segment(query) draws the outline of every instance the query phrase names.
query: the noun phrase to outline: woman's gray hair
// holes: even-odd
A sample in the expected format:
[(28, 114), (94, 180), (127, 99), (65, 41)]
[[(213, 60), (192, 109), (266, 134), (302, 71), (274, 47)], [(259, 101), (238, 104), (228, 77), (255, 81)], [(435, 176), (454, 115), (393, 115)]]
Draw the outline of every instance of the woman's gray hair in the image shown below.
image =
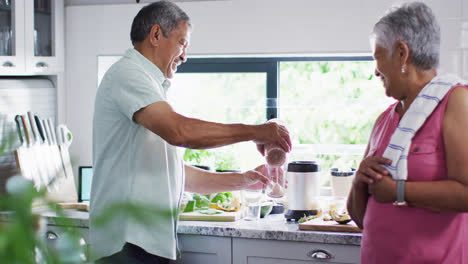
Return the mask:
[(431, 9), (423, 3), (419, 2), (411, 2), (393, 8), (375, 24), (371, 36), (375, 43), (385, 48), (392, 54), (397, 41), (403, 41), (409, 46), (410, 52), (410, 58), (415, 66), (423, 70), (428, 70), (437, 68), (439, 64), (440, 46), (440, 28), (437, 20)]
[(169, 1), (163, 0), (146, 5), (141, 9), (135, 17), (132, 24), (130, 36), (131, 38), (132, 44), (143, 41), (148, 35), (152, 26), (156, 24), (160, 25), (162, 32), (165, 37), (168, 37), (170, 32), (178, 27), (180, 21), (185, 22), (190, 28), (191, 26), (190, 17), (179, 7), (175, 4)]

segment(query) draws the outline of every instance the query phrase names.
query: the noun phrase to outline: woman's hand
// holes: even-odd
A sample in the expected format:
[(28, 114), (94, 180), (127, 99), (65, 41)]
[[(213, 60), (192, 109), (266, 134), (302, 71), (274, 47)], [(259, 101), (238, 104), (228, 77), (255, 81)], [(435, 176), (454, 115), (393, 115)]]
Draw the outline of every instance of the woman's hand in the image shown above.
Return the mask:
[(375, 156), (369, 156), (364, 159), (360, 164), (354, 179), (353, 184), (359, 186), (363, 186), (366, 184), (372, 184), (381, 180), (385, 176), (390, 175), (389, 171), (381, 165), (384, 164), (389, 165), (393, 162), (391, 160), (386, 158)]
[(382, 179), (371, 184), (369, 184), (369, 191), (376, 201), (383, 203), (392, 202), (396, 201), (396, 196), (397, 186), (396, 182), (391, 176), (387, 175), (387, 176), (382, 177)]

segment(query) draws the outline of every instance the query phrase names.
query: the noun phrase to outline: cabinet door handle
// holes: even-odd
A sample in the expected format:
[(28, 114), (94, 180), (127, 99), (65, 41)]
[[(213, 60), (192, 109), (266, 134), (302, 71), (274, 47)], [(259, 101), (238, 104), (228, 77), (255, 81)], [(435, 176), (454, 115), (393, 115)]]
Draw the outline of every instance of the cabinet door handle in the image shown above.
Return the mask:
[(37, 64), (36, 62), (36, 67), (39, 68), (48, 68), (48, 67), (47, 63), (43, 62), (38, 62)]
[(15, 67), (15, 66), (12, 62), (8, 61), (4, 62), (2, 66), (5, 67)]
[(58, 239), (58, 235), (55, 233), (51, 231), (47, 231), (46, 236), (47, 239), (50, 240), (54, 241)]
[(307, 252), (307, 256), (311, 258), (316, 259), (326, 260), (334, 258), (334, 257), (332, 254), (325, 250), (320, 249), (316, 249), (314, 250), (313, 250), (308, 253)]

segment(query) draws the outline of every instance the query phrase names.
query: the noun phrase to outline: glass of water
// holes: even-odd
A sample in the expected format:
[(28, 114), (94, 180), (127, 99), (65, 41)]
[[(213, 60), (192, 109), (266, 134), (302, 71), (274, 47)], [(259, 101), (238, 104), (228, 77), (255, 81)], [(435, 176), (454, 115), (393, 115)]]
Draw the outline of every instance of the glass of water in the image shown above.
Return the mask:
[(261, 202), (262, 194), (261, 190), (256, 191), (252, 190), (245, 190), (242, 192), (243, 196), (243, 201), (246, 206), (245, 217), (244, 215), (244, 220), (253, 221), (260, 219), (260, 211), (261, 207), (260, 202)]

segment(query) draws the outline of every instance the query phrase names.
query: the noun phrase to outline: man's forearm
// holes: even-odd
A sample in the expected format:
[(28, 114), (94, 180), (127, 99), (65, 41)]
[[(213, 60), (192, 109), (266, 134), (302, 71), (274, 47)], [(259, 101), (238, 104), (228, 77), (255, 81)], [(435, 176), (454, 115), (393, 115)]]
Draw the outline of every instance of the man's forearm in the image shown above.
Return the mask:
[(253, 125), (235, 124), (224, 124), (209, 122), (191, 118), (184, 118), (179, 124), (177, 128), (177, 132), (180, 136), (180, 146), (195, 149), (202, 149), (219, 147), (245, 141), (254, 140), (259, 128)]
[(245, 182), (242, 173), (215, 173), (195, 168), (189, 165), (185, 165), (185, 171), (186, 175), (185, 188), (186, 191), (204, 194), (221, 192), (228, 191), (233, 191), (242, 189)]

